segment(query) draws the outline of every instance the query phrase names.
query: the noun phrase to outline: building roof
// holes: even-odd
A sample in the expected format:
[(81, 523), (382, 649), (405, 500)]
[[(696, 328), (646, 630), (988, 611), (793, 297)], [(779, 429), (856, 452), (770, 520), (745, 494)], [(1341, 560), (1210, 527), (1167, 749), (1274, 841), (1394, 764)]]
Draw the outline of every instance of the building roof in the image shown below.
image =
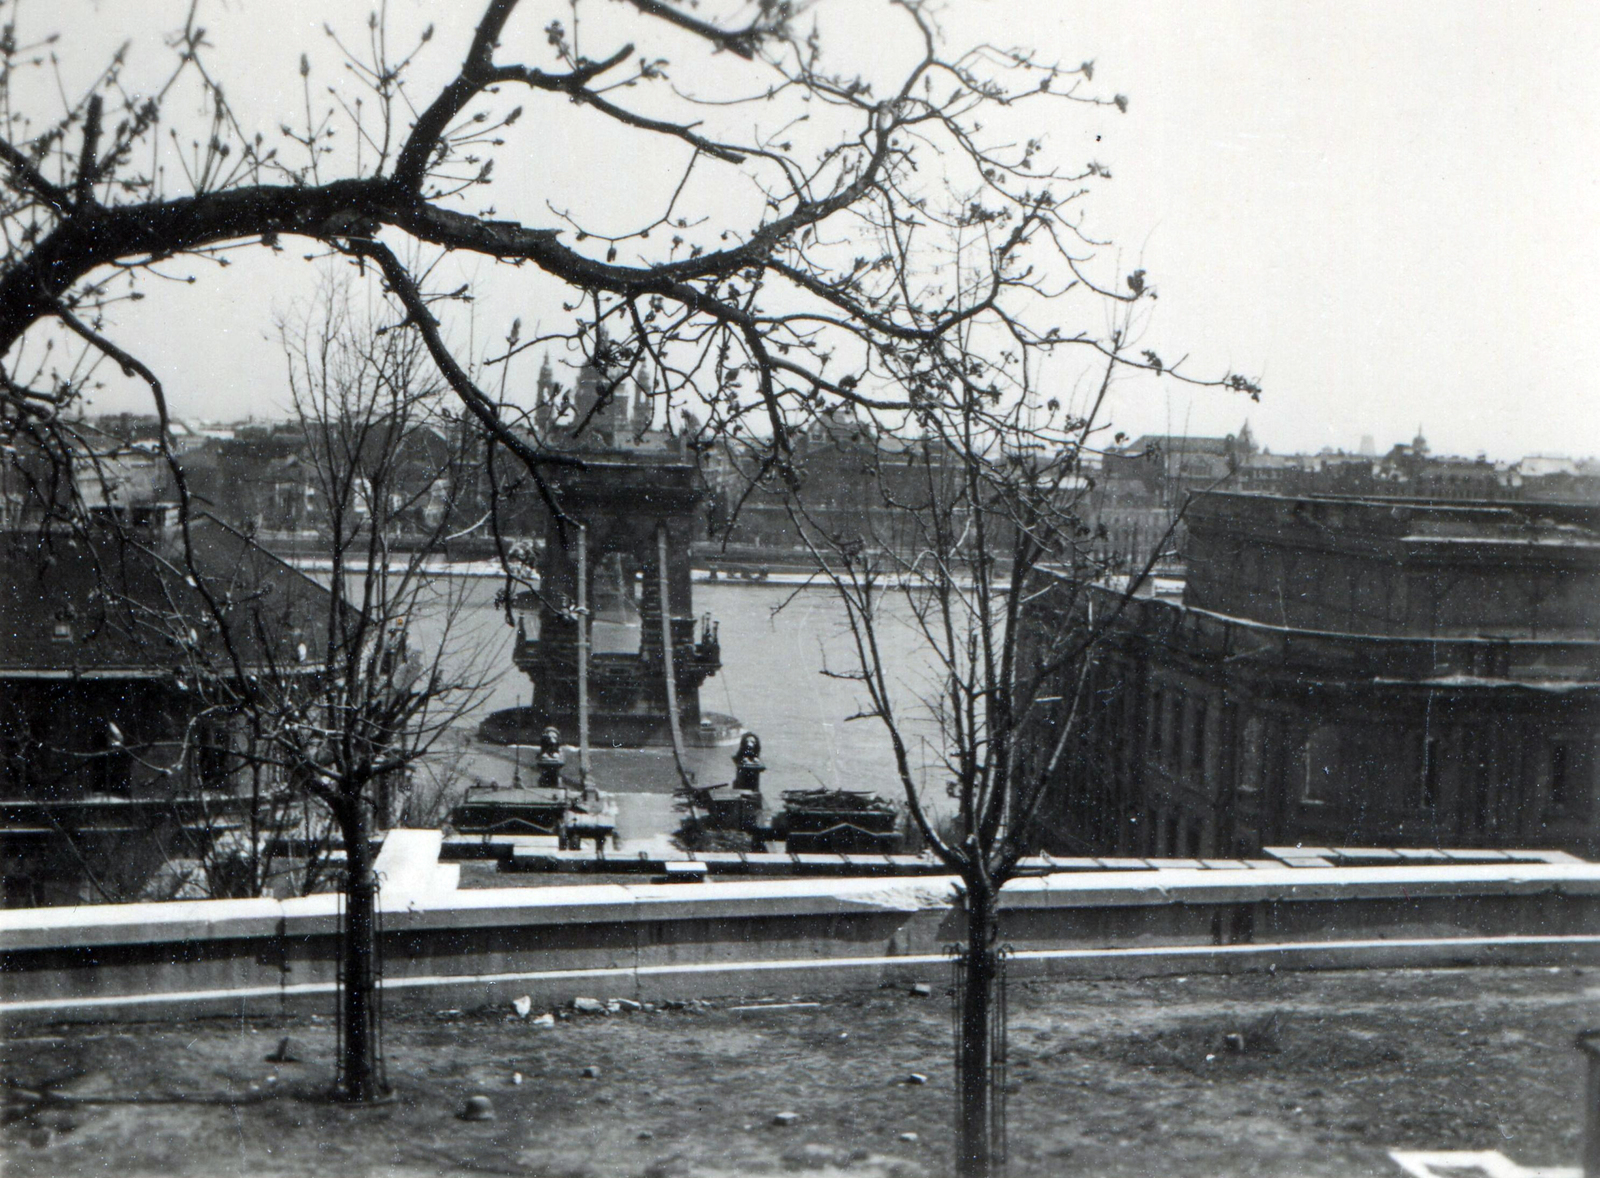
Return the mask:
[[(112, 526), (101, 522), (82, 535), (25, 530), (0, 533), (0, 560), (10, 592), (0, 596), (0, 678), (139, 677), (174, 674), (197, 659), (223, 667), (221, 646), (203, 597), (186, 571), (179, 535), (175, 529)], [(247, 664), (273, 659), (301, 662), (300, 645), (317, 650), (316, 634), (326, 611), (328, 591), (228, 527), (207, 519), (194, 524), (194, 563), (203, 580), (236, 623), (232, 633)]]
[(1226, 455), (1241, 449), (1240, 440), (1234, 436), (1218, 437), (1201, 437), (1174, 435), (1143, 435), (1122, 452), (1127, 455), (1136, 456), (1154, 449), (1166, 453), (1209, 454)]

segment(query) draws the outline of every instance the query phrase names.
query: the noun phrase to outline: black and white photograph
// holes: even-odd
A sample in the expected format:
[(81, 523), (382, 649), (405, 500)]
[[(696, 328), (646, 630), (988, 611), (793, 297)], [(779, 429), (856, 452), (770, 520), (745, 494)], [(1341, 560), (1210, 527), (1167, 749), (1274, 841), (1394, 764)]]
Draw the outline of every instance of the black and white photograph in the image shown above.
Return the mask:
[(138, 1178), (761, 1178), (1600, 1178), (1600, 6), (1544, 0), (0, 0), (0, 1174)]

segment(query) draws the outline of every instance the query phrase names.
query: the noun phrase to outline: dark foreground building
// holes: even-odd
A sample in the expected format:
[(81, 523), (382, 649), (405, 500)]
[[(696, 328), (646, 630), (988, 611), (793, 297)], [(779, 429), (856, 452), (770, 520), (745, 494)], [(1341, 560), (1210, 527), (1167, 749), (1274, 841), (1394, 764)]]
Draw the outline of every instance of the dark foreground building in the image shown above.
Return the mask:
[[(0, 858), (6, 907), (140, 899), (175, 862), (208, 857), (218, 839), (248, 834), (247, 809), (281, 784), (244, 754), (243, 718), (220, 709), (196, 679), (232, 673), (201, 596), (188, 576), (171, 508), (147, 510), (141, 518), (98, 522), (79, 534), (25, 529), (0, 533), (0, 804)], [(205, 520), (193, 526), (195, 565), (211, 592), (230, 605), (236, 651), (247, 673), (266, 665), (297, 667), (320, 646), (317, 636), (328, 592), (228, 528)], [(231, 884), (221, 877), (207, 880), (209, 891), (227, 895)]]
[[(1457, 503), (1220, 493), (1198, 496), (1188, 512), (1187, 577), (1181, 596), (1139, 598), (1124, 612), (1093, 673), (1094, 702), (1084, 758), (1055, 792), (1041, 827), (1046, 843), (1061, 850), (1215, 857), (1250, 856), (1266, 845), (1409, 845), (1553, 847), (1591, 856), (1600, 851), (1600, 806), (1596, 800), (1600, 734), (1600, 509), (1573, 505)], [(1103, 608), (1116, 595), (1096, 590)]]

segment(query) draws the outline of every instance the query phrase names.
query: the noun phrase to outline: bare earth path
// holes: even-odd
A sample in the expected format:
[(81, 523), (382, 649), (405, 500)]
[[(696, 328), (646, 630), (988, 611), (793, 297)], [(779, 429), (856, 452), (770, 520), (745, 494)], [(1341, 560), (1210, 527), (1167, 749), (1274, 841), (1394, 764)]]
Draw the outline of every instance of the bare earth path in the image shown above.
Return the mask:
[[(763, 1010), (733, 1009), (752, 1002), (792, 1002), (789, 994), (666, 1009), (568, 1017), (545, 1029), (504, 1010), (391, 1015), (386, 1032), (388, 1071), (399, 1097), (384, 1107), (349, 1111), (316, 1100), (332, 1079), (333, 1032), (327, 1019), (192, 1020), (183, 1024), (12, 1026), (0, 1052), (7, 1097), (1, 1164), (6, 1175), (343, 1175), (374, 1174), (693, 1175), (809, 1173), (939, 1175), (949, 1171), (950, 1043), (945, 978), (929, 977), (933, 998), (885, 990)], [(1009, 1127), (1013, 1175), (1397, 1175), (1387, 1149), (1499, 1149), (1524, 1166), (1576, 1164), (1581, 1070), (1573, 1035), (1600, 1022), (1600, 974), (1564, 968), (1261, 975), (1013, 985), (1011, 996)], [(496, 1120), (470, 1123), (456, 1116), (468, 1095), (483, 1092), (493, 1100)], [(305, 1062), (275, 1065), (264, 1060), (282, 1035), (293, 1035)], [(789, 1126), (772, 1124), (779, 1112), (798, 1114)]]

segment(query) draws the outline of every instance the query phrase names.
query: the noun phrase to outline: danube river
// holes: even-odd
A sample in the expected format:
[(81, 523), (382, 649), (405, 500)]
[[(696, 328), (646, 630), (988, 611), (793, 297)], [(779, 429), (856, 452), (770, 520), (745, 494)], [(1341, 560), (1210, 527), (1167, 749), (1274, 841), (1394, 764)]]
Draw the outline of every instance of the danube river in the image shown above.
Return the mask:
[[(734, 715), (763, 741), (764, 795), (774, 805), (783, 790), (821, 787), (870, 790), (895, 800), (903, 794), (885, 727), (877, 718), (851, 720), (866, 699), (860, 685), (822, 673), (854, 670), (854, 654), (842, 606), (831, 589), (739, 583), (696, 583), (693, 610), (719, 621), (723, 668), (701, 690), (702, 709)], [(498, 748), (476, 740), (476, 723), (489, 712), (530, 702), (530, 681), (510, 664), (514, 632), (493, 602), (500, 579), (441, 577), (461, 602), (445, 646), (451, 657), (498, 672), (498, 678), (479, 707), (461, 720), (458, 771), (465, 781), (475, 777), (508, 786), (520, 757), (523, 780), (531, 778), (532, 752)], [(677, 779), (671, 749), (597, 750), (592, 758), (597, 786), (620, 796), (619, 833), (628, 838), (657, 834), (676, 826), (669, 796)], [(937, 729), (916, 700), (930, 689), (929, 661), (901, 603), (878, 637), (890, 660), (914, 775), (933, 783), (938, 805)], [(732, 746), (688, 750), (689, 767), (702, 787), (732, 780)], [(618, 648), (637, 639), (637, 629), (596, 624), (596, 646)], [(419, 625), (426, 641), (439, 641), (438, 611)], [(575, 775), (575, 754), (569, 754), (568, 776)], [(575, 742), (576, 733), (562, 733), (564, 741)]]

